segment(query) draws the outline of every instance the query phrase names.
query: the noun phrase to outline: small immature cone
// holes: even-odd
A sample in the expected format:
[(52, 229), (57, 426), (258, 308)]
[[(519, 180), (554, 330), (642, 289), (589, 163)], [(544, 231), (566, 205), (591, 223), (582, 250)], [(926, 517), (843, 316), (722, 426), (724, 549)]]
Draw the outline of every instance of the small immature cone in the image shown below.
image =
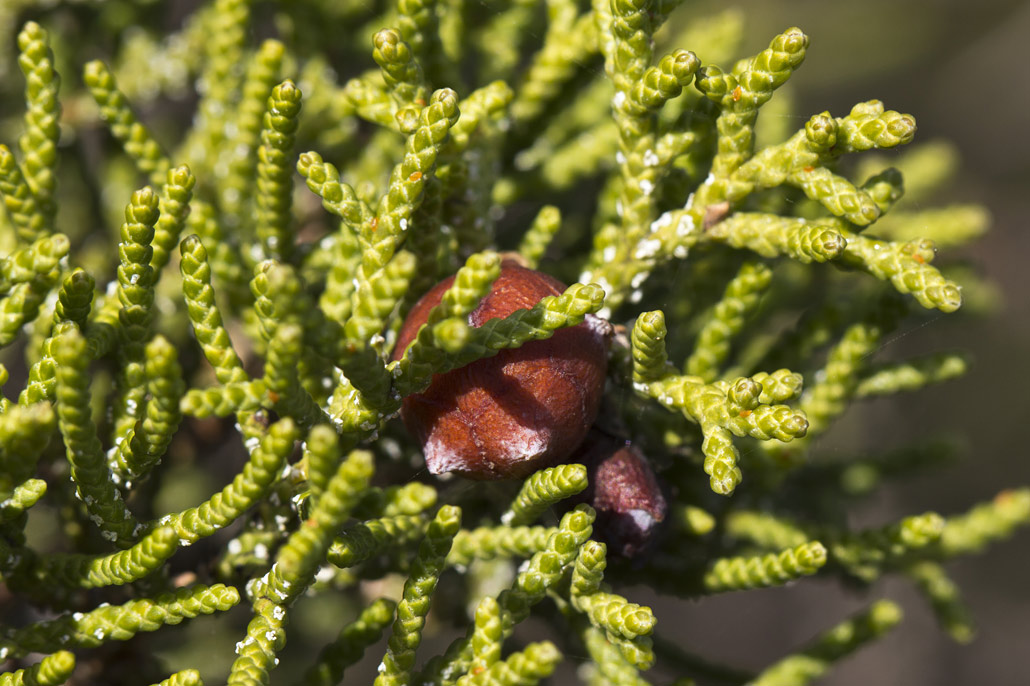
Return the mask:
[(588, 503), (598, 512), (594, 531), (608, 546), (609, 551), (630, 559), (646, 551), (654, 541), (667, 514), (667, 503), (650, 463), (637, 448), (625, 441), (608, 436), (596, 430), (591, 431), (579, 450), (569, 458), (569, 462), (580, 462), (587, 466), (589, 485), (575, 501)]
[[(603, 389), (611, 327), (605, 321), (588, 314), (586, 322), (556, 331), (550, 339), (529, 342), (518, 349), (503, 349), (496, 355), (434, 377), (427, 391), (405, 398), (400, 415), (411, 434), (421, 443), (430, 473), (454, 472), (476, 480), (522, 478), (543, 467), (563, 462), (582, 440), (596, 417)], [(475, 328), (494, 318), (503, 318), (522, 308), (531, 308), (546, 296), (560, 296), (566, 288), (550, 276), (521, 266), (512, 260), (504, 260), (492, 290), (469, 316), (469, 324)], [(453, 277), (438, 284), (414, 305), (400, 332), (393, 359), (399, 359), (453, 281)]]

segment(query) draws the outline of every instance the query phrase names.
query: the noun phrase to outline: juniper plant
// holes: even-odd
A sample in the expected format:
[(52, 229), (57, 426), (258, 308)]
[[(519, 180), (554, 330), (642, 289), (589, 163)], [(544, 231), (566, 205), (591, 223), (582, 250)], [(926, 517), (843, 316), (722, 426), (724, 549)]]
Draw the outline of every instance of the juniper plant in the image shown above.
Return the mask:
[[(594, 684), (647, 684), (649, 669), (721, 683), (805, 684), (901, 620), (899, 607), (883, 599), (755, 675), (689, 658), (651, 611), (619, 593), (628, 582), (647, 582), (661, 593), (692, 598), (821, 577), (864, 586), (889, 573), (915, 583), (951, 637), (966, 642), (974, 628), (945, 565), (1030, 523), (1030, 488), (1014, 486), (963, 514), (920, 513), (868, 530), (851, 530), (844, 516), (856, 493), (842, 471), (893, 477), (933, 460), (900, 458), (831, 464), (814, 440), (857, 401), (923, 389), (966, 372), (961, 351), (892, 362), (875, 358), (882, 342), (902, 322), (930, 309), (956, 317), (964, 294), (936, 250), (964, 244), (986, 228), (982, 208), (906, 206), (905, 187), (924, 198), (939, 184), (948, 149), (914, 145), (888, 169), (846, 159), (913, 143), (916, 120), (873, 99), (844, 112), (763, 118), (762, 112), (790, 106), (777, 92), (804, 67), (811, 39), (798, 27), (771, 36), (766, 48), (739, 59), (740, 14), (701, 15), (673, 0), (305, 2), (210, 0), (166, 36), (153, 3), (40, 3), (21, 27), (11, 23), (34, 3), (0, 7), (0, 27), (22, 77), (0, 56), (0, 198), (0, 385), (0, 581), (0, 684), (61, 684), (81, 673), (112, 684), (125, 660), (135, 666), (131, 684), (283, 683), (291, 672), (275, 669), (291, 636), (304, 634), (303, 599), (316, 597), (345, 608), (293, 681), (332, 685), (388, 635), (376, 684), (539, 684), (567, 655), (587, 655), (581, 677)], [(605, 545), (607, 523), (589, 503), (591, 468), (574, 460), (489, 489), (427, 475), (418, 446), (395, 419), (405, 397), (423, 391), (435, 376), (540, 339), (597, 315), (617, 325), (598, 428), (642, 447), (670, 504), (668, 521), (645, 552), (627, 561)], [(236, 608), (221, 628), (239, 640), (223, 667), (153, 659), (141, 636), (182, 621)], [(573, 282), (564, 292), (475, 329), (468, 320), (510, 256)], [(393, 354), (402, 320), (432, 283), (457, 276), (408, 349)], [(556, 642), (520, 643), (512, 637), (531, 615), (554, 623)], [(433, 657), (421, 639), (443, 633), (451, 644)]]

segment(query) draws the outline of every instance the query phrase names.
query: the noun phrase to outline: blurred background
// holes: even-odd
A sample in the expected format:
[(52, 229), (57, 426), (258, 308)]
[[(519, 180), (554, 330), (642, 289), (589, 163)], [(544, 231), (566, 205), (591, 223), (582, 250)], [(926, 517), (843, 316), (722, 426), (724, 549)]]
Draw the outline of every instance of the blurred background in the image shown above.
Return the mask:
[[(957, 146), (962, 161), (947, 203), (982, 203), (994, 217), (991, 231), (962, 254), (1001, 294), (992, 314), (957, 321), (936, 315), (895, 333), (886, 345), (885, 357), (964, 349), (974, 357), (967, 377), (896, 399), (858, 404), (816, 447), (825, 454), (876, 454), (925, 436), (948, 438), (960, 446), (959, 458), (941, 469), (881, 488), (852, 513), (854, 527), (873, 526), (932, 509), (945, 515), (962, 511), (1005, 488), (1030, 484), (1030, 463), (1025, 436), (1030, 428), (1030, 407), (1025, 390), (1030, 384), (1030, 231), (1025, 226), (1030, 215), (1030, 3), (999, 0), (888, 1), (757, 0), (746, 2), (689, 2), (678, 14), (680, 23), (736, 5), (746, 16), (742, 55), (764, 49), (773, 35), (791, 26), (799, 26), (812, 38), (807, 59), (789, 83), (798, 111), (796, 130), (815, 112), (845, 115), (856, 102), (880, 98), (888, 108), (915, 115), (918, 125), (917, 142), (945, 139)], [(621, 589), (630, 599), (653, 606), (662, 632), (700, 654), (747, 670), (758, 670), (880, 596), (900, 601), (907, 617), (891, 634), (842, 662), (821, 683), (833, 686), (877, 684), (1025, 686), (1030, 683), (1030, 533), (1024, 530), (979, 556), (948, 563), (979, 626), (976, 640), (958, 647), (937, 626), (926, 605), (904, 581), (883, 581), (866, 594), (852, 594), (831, 583), (809, 580), (789, 587), (724, 595), (693, 603), (656, 597), (645, 587)], [(219, 622), (246, 620), (244, 607), (228, 619), (204, 618), (179, 628), (177, 659), (189, 665), (211, 662), (213, 671), (227, 668), (239, 631)], [(289, 645), (295, 650), (309, 637), (327, 638), (354, 609), (320, 596), (317, 608), (299, 604), (293, 626), (303, 634)], [(360, 669), (348, 673), (348, 683), (369, 683), (382, 653), (381, 645), (370, 649)], [(168, 2), (168, 23), (176, 26), (199, 2)], [(71, 2), (80, 18), (104, 3)], [(186, 490), (218, 488), (217, 480), (183, 485)], [(16, 0), (0, 0), (0, 13), (18, 12)], [(150, 643), (157, 653), (167, 648), (162, 631)], [(443, 648), (447, 640), (429, 640), (427, 655)], [(664, 684), (672, 674), (658, 670), (654, 681)], [(529, 624), (528, 632), (542, 630), (542, 624)], [(1, 45), (8, 58), (16, 48)]]

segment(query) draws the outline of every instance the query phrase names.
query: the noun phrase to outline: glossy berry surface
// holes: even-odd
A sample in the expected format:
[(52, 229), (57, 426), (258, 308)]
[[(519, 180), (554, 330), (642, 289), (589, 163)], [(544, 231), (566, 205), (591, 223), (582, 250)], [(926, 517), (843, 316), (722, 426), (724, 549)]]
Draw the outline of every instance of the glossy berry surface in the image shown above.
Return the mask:
[(638, 556), (652, 546), (667, 515), (667, 503), (653, 469), (645, 456), (627, 441), (613, 438), (594, 429), (571, 459), (587, 466), (589, 486), (575, 501), (589, 503), (597, 512), (595, 531), (600, 539), (607, 543), (611, 552), (627, 558)]
[[(558, 330), (550, 339), (529, 342), (520, 348), (502, 350), (496, 355), (434, 377), (427, 391), (404, 398), (401, 416), (410, 433), (421, 443), (429, 471), (435, 474), (454, 472), (475, 480), (521, 478), (540, 468), (564, 461), (579, 446), (596, 416), (603, 389), (611, 327), (604, 321), (588, 314), (587, 320), (576, 326)], [(532, 307), (545, 297), (561, 295), (566, 287), (550, 276), (505, 260), (491, 291), (469, 317), (469, 324), (475, 328), (494, 318), (505, 317), (518, 310)], [(399, 359), (453, 281), (453, 277), (436, 285), (412, 308), (400, 332), (393, 358)]]

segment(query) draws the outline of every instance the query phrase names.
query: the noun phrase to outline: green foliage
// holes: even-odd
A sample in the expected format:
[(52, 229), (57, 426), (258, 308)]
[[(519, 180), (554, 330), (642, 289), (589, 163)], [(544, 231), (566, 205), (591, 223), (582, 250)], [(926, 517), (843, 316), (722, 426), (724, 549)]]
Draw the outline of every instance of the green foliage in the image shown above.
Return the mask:
[(152, 632), (167, 624), (176, 624), (199, 615), (228, 610), (239, 602), (239, 595), (235, 588), (218, 584), (211, 586), (197, 585), (158, 595), (152, 599), (143, 598), (118, 605), (105, 605), (86, 613), (76, 612), (38, 623), (20, 630), (5, 629), (0, 639), (0, 649), (7, 654), (19, 656), (31, 652), (45, 652), (47, 646), (86, 648), (96, 647), (109, 640), (126, 641), (141, 631)]
[(169, 158), (147, 128), (138, 119), (130, 107), (126, 98), (118, 89), (114, 76), (106, 65), (99, 61), (92, 61), (85, 66), (83, 79), (100, 110), (100, 115), (108, 126), (111, 132), (121, 143), (125, 151), (133, 160), (141, 171), (149, 175), (152, 182), (159, 183), (171, 165)]
[(176, 673), (154, 686), (202, 686), (202, 682), (199, 671), (194, 669), (187, 669)]
[(339, 683), (347, 667), (358, 661), (366, 648), (375, 643), (391, 620), (397, 604), (384, 599), (378, 599), (364, 609), (358, 619), (343, 628), (337, 638), (322, 649), (316, 662), (299, 683), (314, 686), (329, 686)]
[[(945, 252), (984, 233), (990, 217), (979, 206), (929, 204), (959, 163), (942, 143), (913, 146), (916, 119), (869, 100), (840, 117), (824, 112), (798, 120), (783, 89), (810, 55), (808, 35), (789, 27), (755, 55), (736, 60), (743, 16), (731, 11), (707, 17), (672, 0), (526, 0), (480, 5), (449, 0), (400, 0), (386, 3), (211, 0), (174, 29), (151, 3), (36, 3), (22, 27), (0, 8), (0, 24), (23, 77), (0, 62), (0, 386), (0, 482), (1, 684), (59, 684), (78, 677), (70, 648), (94, 670), (153, 649), (132, 637), (244, 603), (217, 628), (239, 639), (227, 675), (207, 664), (178, 664), (191, 633), (168, 639), (167, 664), (138, 675), (139, 682), (268, 684), (285, 671), (294, 683), (335, 685), (387, 633), (377, 684), (535, 685), (553, 674), (563, 654), (587, 656), (578, 673), (588, 684), (643, 684), (652, 665), (725, 682), (804, 685), (901, 620), (897, 606), (881, 600), (753, 677), (711, 664), (671, 643), (653, 611), (620, 594), (633, 583), (689, 598), (795, 582), (813, 574), (864, 587), (891, 573), (913, 582), (954, 640), (969, 641), (974, 625), (945, 566), (1030, 524), (1030, 489), (1016, 487), (960, 515), (916, 514), (856, 532), (847, 526), (847, 507), (882, 481), (936, 461), (941, 450), (912, 450), (827, 463), (818, 440), (853, 403), (921, 389), (967, 372), (962, 352), (897, 359), (878, 358), (893, 329), (928, 309), (952, 315), (964, 299)], [(585, 456), (541, 470), (518, 485), (453, 483), (426, 474), (417, 443), (397, 430), (402, 402), (439, 375), (596, 318), (616, 324), (598, 430), (640, 445), (670, 501), (664, 529), (635, 560), (616, 559), (610, 503), (596, 503)], [(571, 282), (564, 292), (474, 329), (467, 320), (497, 279), (502, 259), (519, 259)], [(406, 351), (393, 350), (403, 318), (429, 286), (453, 274), (453, 283)], [(331, 629), (306, 627), (308, 597), (347, 608)], [(529, 617), (554, 623), (555, 643), (512, 639)], [(424, 637), (458, 636), (436, 657), (418, 653)], [(632, 484), (604, 484), (632, 502)], [(56, 73), (83, 66), (81, 85)], [(112, 26), (140, 29), (113, 41)]]
[(443, 506), (429, 526), (413, 563), (411, 574), (405, 584), (402, 598), (397, 609), (397, 617), (394, 623), (382, 669), (376, 679), (376, 686), (404, 685), (411, 682), (415, 653), (421, 641), (422, 631), (431, 600), (453, 540), (460, 527), (461, 519), (460, 509), (452, 506)]
[(716, 560), (710, 567), (704, 579), (704, 587), (711, 592), (720, 592), (784, 584), (799, 577), (816, 573), (826, 563), (827, 551), (820, 542), (814, 541), (775, 553), (760, 556), (725, 558)]
[(25, 130), (19, 140), (26, 180), (47, 224), (52, 226), (56, 209), (55, 203), (57, 150), (59, 131), (60, 106), (58, 95), (60, 79), (54, 69), (54, 58), (50, 49), (48, 33), (36, 22), (28, 22), (18, 36), (19, 65), (26, 81), (26, 99)]
[(833, 628), (814, 642), (812, 646), (797, 654), (789, 656), (763, 671), (752, 683), (762, 686), (782, 686), (807, 684), (825, 673), (830, 665), (863, 644), (884, 634), (901, 620), (901, 608), (889, 601), (879, 601), (866, 611)]
[(287, 80), (275, 87), (269, 97), (261, 135), (262, 144), (258, 150), (258, 157), (255, 201), (257, 234), (267, 257), (286, 261), (290, 261), (295, 240), (289, 230), (292, 193), (291, 164), (292, 150), (297, 126), (302, 94), (292, 81)]
[(542, 513), (555, 503), (580, 492), (588, 486), (586, 467), (578, 464), (569, 464), (541, 470), (530, 476), (523, 485), (508, 511), (501, 517), (501, 521), (510, 526), (529, 524), (537, 520)]
[(74, 655), (68, 651), (60, 651), (44, 657), (42, 661), (28, 668), (0, 674), (0, 686), (57, 686), (63, 683), (70, 677), (75, 665)]
[(464, 677), (457, 682), (465, 686), (534, 686), (553, 672), (561, 656), (554, 644), (546, 642), (528, 644), (524, 651), (514, 653), (503, 661), (495, 662), (484, 670), (468, 677)]
[(581, 549), (571, 576), (570, 597), (572, 607), (579, 611), (596, 630), (603, 631), (607, 641), (618, 649), (624, 659), (637, 669), (648, 669), (653, 665), (654, 659), (649, 638), (657, 622), (650, 609), (627, 601), (623, 597), (609, 593), (601, 583), (607, 563), (605, 557), (606, 549), (604, 545), (589, 540)]

